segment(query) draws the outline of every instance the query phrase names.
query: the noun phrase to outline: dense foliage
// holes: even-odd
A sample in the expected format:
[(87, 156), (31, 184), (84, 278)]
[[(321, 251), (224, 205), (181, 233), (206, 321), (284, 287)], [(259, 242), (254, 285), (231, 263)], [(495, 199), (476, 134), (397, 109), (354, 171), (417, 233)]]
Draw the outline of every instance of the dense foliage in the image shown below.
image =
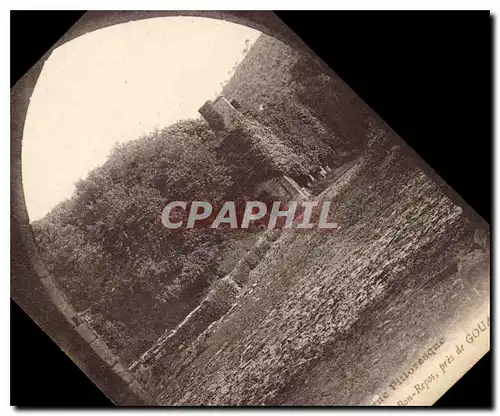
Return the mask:
[(247, 233), (228, 233), (220, 230), (200, 229), (167, 230), (162, 226), (160, 216), (166, 203), (173, 200), (202, 200), (215, 202), (251, 194), (261, 180), (286, 174), (295, 177), (305, 177), (322, 165), (340, 165), (353, 159), (359, 154), (360, 141), (365, 139), (365, 122), (351, 111), (356, 98), (342, 83), (322, 74), (317, 64), (275, 39), (262, 35), (248, 53), (222, 92), (230, 99), (237, 99), (245, 116), (230, 129), (221, 143), (203, 119), (182, 121), (131, 142), (117, 145), (104, 165), (95, 169), (84, 179), (78, 182), (73, 197), (57, 206), (47, 216), (33, 224), (44, 260), (75, 308), (85, 316), (111, 347), (129, 362), (136, 358), (166, 330), (173, 327), (193, 309), (212, 282), (227, 272), (251, 243)]
[(243, 107), (245, 112), (268, 127), (279, 137), (283, 139), (299, 154), (308, 160), (307, 168), (312, 170), (319, 164), (340, 165), (351, 160), (360, 154), (366, 144), (369, 118), (365, 112), (366, 107), (355, 93), (335, 75), (329, 76), (318, 62), (310, 57), (267, 35), (261, 35), (240, 65), (237, 72), (224, 88), (223, 92), (229, 98), (235, 98)]
[[(74, 196), (57, 207), (47, 216), (33, 225), (46, 263), (78, 311), (89, 309), (89, 314), (106, 333), (113, 324), (113, 342), (119, 343), (123, 340), (136, 345), (115, 345), (136, 352), (155, 339), (158, 333), (178, 321), (196, 300), (196, 294), (208, 284), (206, 276), (213, 273), (217, 248), (223, 241), (223, 236), (212, 230), (187, 230), (172, 232), (162, 227), (160, 215), (166, 203), (172, 200), (217, 200), (224, 197), (224, 190), (232, 184), (230, 173), (210, 148), (209, 141), (213, 133), (201, 119), (176, 124), (135, 141), (116, 146), (106, 163), (92, 172), (77, 184)], [(144, 326), (144, 321), (158, 326), (158, 332)], [(180, 308), (171, 304), (184, 301)]]

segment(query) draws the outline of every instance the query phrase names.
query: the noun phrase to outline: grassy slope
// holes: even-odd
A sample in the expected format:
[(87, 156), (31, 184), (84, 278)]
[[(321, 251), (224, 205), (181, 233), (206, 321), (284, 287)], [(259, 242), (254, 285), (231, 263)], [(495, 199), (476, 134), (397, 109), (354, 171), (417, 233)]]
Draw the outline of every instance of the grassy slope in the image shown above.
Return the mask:
[[(424, 349), (450, 321), (476, 302), (488, 296), (489, 252), (472, 244), (473, 229), (458, 207), (454, 206), (428, 178), (397, 151), (387, 153), (380, 149), (385, 158), (374, 153), (322, 195), (333, 200), (341, 228), (337, 233), (291, 231), (281, 237), (258, 267), (254, 270), (235, 307), (192, 345), (165, 359), (176, 364), (154, 391), (160, 403), (166, 405), (211, 405), (355, 404), (370, 401), (377, 388), (398, 371), (401, 365), (419, 355), (418, 344)], [(225, 95), (255, 109), (272, 101), (279, 107), (282, 98), (295, 96), (291, 85), (298, 86), (292, 70), (299, 57), (294, 51), (266, 36), (261, 36), (224, 90)], [(339, 84), (340, 102), (331, 126), (339, 125), (345, 137), (358, 137), (359, 103)], [(478, 292), (477, 298), (470, 294), (473, 285)], [(433, 332), (429, 332), (429, 321), (434, 323)], [(337, 124), (338, 113), (345, 124)], [(328, 87), (335, 89), (336, 81)]]
[(423, 173), (395, 153), (375, 168), (369, 164), (359, 166), (359, 173), (329, 188), (323, 196), (335, 201), (336, 217), (342, 228), (336, 233), (291, 231), (281, 237), (267, 256), (252, 273), (248, 284), (234, 309), (220, 321), (200, 343), (191, 347), (179, 361), (179, 373), (167, 374), (158, 391), (161, 404), (207, 405), (356, 404), (362, 402), (407, 360), (419, 353), (416, 342), (423, 348), (439, 334), (439, 326), (447, 324), (455, 313), (473, 304), (479, 299), (471, 296), (471, 286), (476, 287), (480, 299), (488, 298), (488, 252), (472, 248), (473, 229), (460, 212)]
[[(410, 353), (405, 342), (389, 334), (383, 340), (379, 330), (356, 339), (355, 327), (388, 321), (380, 317), (371, 322), (365, 308), (377, 301), (385, 305), (377, 313), (394, 317), (406, 310), (412, 298), (409, 291), (394, 310), (389, 309), (395, 287), (416, 291), (420, 283), (440, 279), (434, 265), (445, 264), (452, 254), (446, 232), (457, 233), (456, 241), (471, 231), (460, 228), (455, 217), (456, 213), (424, 177), (402, 165), (400, 170), (389, 160), (379, 171), (363, 170), (341, 193), (331, 197), (337, 202), (338, 218), (345, 228), (336, 234), (304, 233), (286, 235), (256, 270), (238, 305), (214, 330), (208, 339), (185, 349), (177, 359), (179, 373), (166, 374), (165, 383), (156, 390), (164, 404), (251, 403), (351, 403), (359, 400), (361, 392), (366, 392), (368, 379), (362, 375), (365, 368), (376, 363), (379, 368), (390, 368), (388, 359), (376, 355), (379, 342), (400, 344), (391, 360)], [(169, 282), (178, 272), (165, 273), (176, 261), (188, 269), (193, 263), (190, 258), (180, 262), (177, 250), (170, 250), (166, 261), (163, 229), (148, 225), (149, 234), (140, 233), (134, 240), (137, 250), (150, 247), (158, 256), (152, 257), (140, 279), (136, 279), (137, 263), (132, 262), (123, 270), (118, 267), (110, 272), (89, 274), (90, 283), (80, 279), (75, 286), (72, 269), (60, 270), (60, 282), (69, 285), (77, 299), (82, 290), (93, 291), (87, 298), (103, 302), (98, 311), (102, 316), (99, 329), (107, 334), (111, 346), (129, 361), (134, 359), (165, 330), (179, 322), (196, 304), (200, 294), (186, 293), (175, 303), (150, 301), (170, 288)], [(224, 89), (227, 98), (237, 98), (243, 106), (253, 109), (270, 102), (286, 116), (290, 116), (288, 100), (294, 98), (292, 68), (300, 56), (287, 46), (264, 35), (257, 41)], [(145, 194), (136, 204), (141, 207), (155, 198), (157, 206), (150, 206), (153, 217), (162, 209), (163, 201), (155, 190), (139, 186), (133, 196)], [(148, 163), (158, 151), (154, 149), (144, 154), (142, 183), (147, 183), (162, 165), (163, 158), (157, 158), (158, 167)], [(428, 302), (436, 311), (443, 297), (433, 296), (425, 287), (415, 299)], [(450, 269), (442, 276), (443, 286), (432, 287), (433, 293), (441, 293), (456, 277), (456, 273)], [(124, 209), (118, 225), (127, 223), (124, 231), (140, 230)], [(264, 111), (261, 121), (279, 131), (282, 118), (266, 119)], [(112, 181), (129, 180), (138, 170), (132, 168)], [(128, 315), (124, 312), (143, 289), (141, 301)], [(354, 376), (348, 393), (337, 385)], [(424, 331), (419, 324), (417, 319), (411, 333), (419, 337)], [(413, 264), (415, 255), (421, 257), (421, 250), (427, 250), (429, 258)], [(348, 347), (357, 339), (368, 347), (364, 350)], [(127, 278), (126, 290), (117, 288), (123, 275)], [(111, 248), (117, 246), (116, 235), (106, 239)], [(208, 272), (195, 270), (202, 278), (205, 289)], [(447, 304), (451, 311), (458, 304), (459, 296)], [(337, 364), (335, 352), (342, 354), (343, 365)], [(322, 132), (315, 137), (325, 138), (324, 128), (315, 126)], [(321, 371), (322, 363), (328, 363), (329, 372)], [(309, 389), (298, 382), (308, 378)], [(362, 367), (355, 364), (363, 353)], [(300, 137), (303, 131), (289, 126)], [(117, 265), (125, 265), (118, 253)], [(297, 141), (295, 145), (300, 149), (304, 142)], [(94, 244), (101, 244), (102, 238), (97, 237)], [(467, 294), (456, 287), (454, 293)], [(397, 334), (403, 333), (407, 329), (399, 327)], [(338, 185), (328, 192), (339, 192)], [(87, 239), (86, 231), (78, 231)], [(62, 235), (75, 236), (73, 231)], [(107, 217), (115, 218), (112, 210)], [(130, 194), (125, 200), (133, 202)], [(54, 243), (64, 242), (58, 237)], [(234, 259), (225, 268), (229, 270)], [(436, 253), (444, 249), (441, 257)]]

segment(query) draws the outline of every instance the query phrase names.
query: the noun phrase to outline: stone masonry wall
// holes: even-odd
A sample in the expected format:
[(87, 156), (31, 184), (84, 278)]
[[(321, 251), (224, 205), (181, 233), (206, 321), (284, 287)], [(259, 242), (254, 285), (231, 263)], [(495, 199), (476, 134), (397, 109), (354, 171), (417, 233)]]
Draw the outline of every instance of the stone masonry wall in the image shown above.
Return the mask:
[(33, 231), (30, 224), (21, 225), (21, 238), (27, 250), (29, 258), (36, 272), (50, 299), (74, 330), (79, 334), (83, 341), (87, 343), (103, 362), (109, 366), (114, 373), (118, 375), (141, 401), (138, 405), (143, 404), (150, 405), (154, 404), (153, 398), (143, 388), (133, 375), (120, 360), (120, 358), (110, 350), (102, 339), (85, 323), (67, 300), (65, 296), (58, 286), (55, 280), (48, 271), (42, 260), (37, 248)]

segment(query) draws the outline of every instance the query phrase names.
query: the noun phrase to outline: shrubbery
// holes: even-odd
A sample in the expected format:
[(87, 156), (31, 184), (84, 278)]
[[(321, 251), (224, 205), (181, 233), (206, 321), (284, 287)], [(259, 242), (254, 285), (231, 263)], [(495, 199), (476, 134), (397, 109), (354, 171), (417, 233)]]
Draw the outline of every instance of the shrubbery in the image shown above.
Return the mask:
[[(261, 35), (222, 92), (230, 99), (237, 99), (247, 117), (236, 121), (219, 148), (215, 148), (216, 136), (203, 119), (182, 121), (134, 141), (116, 145), (106, 163), (77, 183), (73, 197), (59, 204), (47, 216), (32, 224), (46, 264), (76, 309), (83, 312), (110, 346), (126, 361), (134, 360), (167, 329), (174, 327), (195, 307), (212, 282), (221, 277), (218, 262), (225, 258), (231, 265), (236, 261), (226, 250), (234, 250), (228, 240), (241, 238), (235, 234), (207, 229), (166, 230), (162, 225), (160, 216), (166, 203), (173, 200), (203, 200), (215, 203), (251, 194), (260, 181), (285, 174), (294, 177), (305, 177), (319, 165), (343, 163), (356, 157), (366, 136), (366, 124), (353, 95), (339, 80), (323, 76), (316, 65), (276, 39)], [(247, 262), (241, 261), (233, 273), (238, 284), (245, 283), (250, 267)], [(373, 135), (370, 143), (379, 140)]]
[[(106, 163), (89, 174), (87, 178), (78, 183), (73, 197), (57, 207), (48, 215), (33, 225), (45, 262), (75, 307), (80, 311), (87, 310), (89, 317), (96, 316), (95, 323), (109, 342), (124, 353), (125, 357), (132, 357), (156, 339), (168, 326), (176, 324), (197, 301), (197, 297), (209, 284), (208, 277), (215, 273), (217, 252), (227, 236), (208, 230), (185, 230), (173, 233), (166, 230), (161, 224), (160, 215), (167, 201), (174, 199), (218, 200), (224, 197), (225, 191), (232, 183), (231, 172), (211, 149), (210, 140), (213, 134), (204, 121), (198, 120), (179, 123), (135, 141), (116, 146)], [(122, 339), (127, 339), (127, 345), (123, 345)]]

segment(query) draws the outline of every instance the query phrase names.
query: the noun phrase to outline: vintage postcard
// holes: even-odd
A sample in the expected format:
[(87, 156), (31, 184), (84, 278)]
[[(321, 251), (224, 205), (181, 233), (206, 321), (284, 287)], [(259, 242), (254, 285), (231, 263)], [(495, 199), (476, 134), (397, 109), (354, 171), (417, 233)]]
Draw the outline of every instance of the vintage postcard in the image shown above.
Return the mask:
[(450, 189), (370, 108), (289, 29), (271, 12), (189, 12), (89, 12), (11, 89), (12, 127), (13, 240), (20, 246), (13, 259), (12, 296), (116, 405), (180, 406), (431, 405), (490, 349), (490, 226)]

